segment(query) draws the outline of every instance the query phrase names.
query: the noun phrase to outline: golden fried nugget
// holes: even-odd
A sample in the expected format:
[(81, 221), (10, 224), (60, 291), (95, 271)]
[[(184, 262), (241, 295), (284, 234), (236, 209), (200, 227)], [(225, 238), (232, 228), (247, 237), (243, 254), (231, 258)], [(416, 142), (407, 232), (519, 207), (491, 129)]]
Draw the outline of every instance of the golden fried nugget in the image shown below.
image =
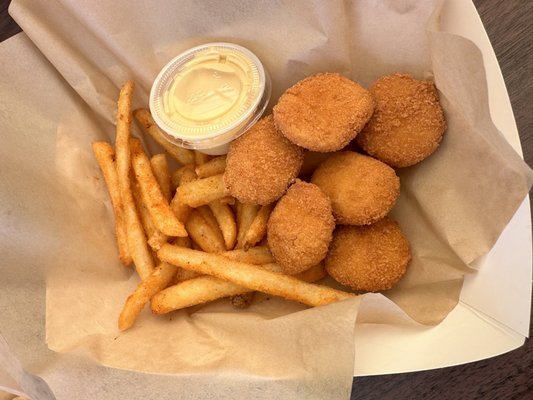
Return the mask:
[(390, 289), (403, 275), (411, 259), (409, 244), (399, 227), (398, 223), (388, 216), (374, 224), (365, 226), (340, 226), (335, 230), (328, 254), (325, 260), (326, 269), (330, 276), (342, 284), (350, 287), (355, 290), (368, 291), (373, 292)]
[(369, 92), (355, 82), (337, 73), (321, 73), (303, 79), (287, 90), (280, 98), (273, 111), (275, 125), (285, 136), (294, 143), (307, 149), (320, 152), (330, 152), (339, 150), (346, 146), (361, 130), (371, 117), (374, 109), (374, 102)]
[(357, 143), (369, 154), (394, 167), (405, 167), (413, 165), (423, 160), (433, 153), (439, 145), (446, 129), (446, 124), (436, 88), (432, 81), (417, 80), (408, 75), (402, 74), (395, 74), (379, 78), (369, 89), (376, 102), (376, 108), (374, 114), (366, 126), (356, 139)]
[(394, 170), (382, 162), (371, 157), (353, 152), (343, 151), (333, 155), (320, 165), (313, 174), (311, 182), (318, 186), (331, 200), (334, 216), (338, 224), (359, 225), (371, 224), (384, 217), (394, 205), (400, 193), (400, 181)]
[(267, 116), (254, 125), (249, 131), (232, 143), (226, 161), (226, 169), (224, 175), (224, 181), (227, 191), (233, 196), (243, 203), (251, 203), (266, 205), (273, 202), (282, 196), (291, 182), (296, 178), (303, 163), (303, 149), (293, 144), (277, 131), (274, 125), (272, 116)]
[(286, 194), (279, 200), (271, 214), (267, 227), (267, 238), (269, 247), (275, 259), (287, 274), (295, 274), (307, 269), (323, 260), (326, 255), (335, 225), (330, 200), (316, 185), (298, 180), (288, 190)]

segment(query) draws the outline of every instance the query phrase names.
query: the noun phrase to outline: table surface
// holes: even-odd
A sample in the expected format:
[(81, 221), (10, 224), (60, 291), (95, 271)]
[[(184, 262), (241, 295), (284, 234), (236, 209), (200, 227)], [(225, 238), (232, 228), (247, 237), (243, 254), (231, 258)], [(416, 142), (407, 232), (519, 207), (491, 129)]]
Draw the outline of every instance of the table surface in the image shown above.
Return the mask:
[[(527, 340), (524, 346), (512, 352), (490, 359), (464, 365), (422, 372), (359, 378), (354, 380), (351, 399), (379, 400), (424, 399), (503, 399), (524, 400), (533, 398), (533, 341)], [(473, 0), (484, 24), (495, 51), (507, 86), (520, 136), (525, 160), (529, 165), (533, 167), (533, 111), (530, 100), (533, 87), (533, 0)], [(8, 0), (0, 0), (0, 42), (17, 33), (21, 30), (7, 14)]]

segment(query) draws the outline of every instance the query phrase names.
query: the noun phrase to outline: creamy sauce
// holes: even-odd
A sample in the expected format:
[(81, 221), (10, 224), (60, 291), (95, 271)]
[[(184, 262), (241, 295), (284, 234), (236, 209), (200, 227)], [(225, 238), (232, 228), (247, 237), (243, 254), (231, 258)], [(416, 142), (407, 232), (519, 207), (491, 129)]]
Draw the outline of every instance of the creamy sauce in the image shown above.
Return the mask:
[(250, 111), (255, 105), (262, 94), (259, 73), (254, 62), (245, 55), (235, 50), (217, 47), (211, 47), (197, 53), (181, 65), (167, 82), (161, 93), (161, 117), (164, 122), (184, 135), (194, 137), (210, 136), (220, 130), (236, 128), (246, 120)]

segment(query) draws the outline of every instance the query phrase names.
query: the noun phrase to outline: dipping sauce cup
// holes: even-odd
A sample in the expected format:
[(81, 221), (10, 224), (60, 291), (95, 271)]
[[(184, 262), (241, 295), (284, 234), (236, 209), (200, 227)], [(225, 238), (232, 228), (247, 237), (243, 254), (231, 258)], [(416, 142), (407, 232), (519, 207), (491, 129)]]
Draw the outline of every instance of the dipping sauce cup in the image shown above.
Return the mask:
[(178, 146), (190, 149), (196, 149), (206, 154), (215, 155), (225, 154), (229, 147), (230, 142), (243, 134), (261, 117), (270, 99), (271, 85), (268, 75), (259, 59), (248, 49), (232, 43), (217, 42), (194, 47), (182, 53), (170, 61), (160, 72), (154, 82), (150, 94), (150, 109), (154, 120), (168, 140)]

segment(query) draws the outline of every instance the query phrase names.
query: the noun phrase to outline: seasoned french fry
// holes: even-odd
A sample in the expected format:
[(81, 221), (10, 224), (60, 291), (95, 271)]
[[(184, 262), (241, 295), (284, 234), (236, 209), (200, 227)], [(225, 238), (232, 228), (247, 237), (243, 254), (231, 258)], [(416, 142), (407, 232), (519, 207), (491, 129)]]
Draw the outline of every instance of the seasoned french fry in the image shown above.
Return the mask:
[(158, 183), (162, 193), (166, 200), (170, 203), (171, 197), (171, 184), (170, 177), (167, 160), (165, 154), (161, 153), (155, 155), (151, 157), (150, 162), (153, 173)]
[(220, 227), (217, 220), (214, 215), (209, 206), (205, 205), (199, 207), (196, 209), (202, 216), (210, 227), (213, 232), (216, 236), (218, 242), (225, 244), (224, 238)]
[(203, 251), (211, 253), (217, 253), (224, 252), (226, 249), (222, 238), (217, 236), (211, 227), (197, 210), (192, 210), (185, 224), (187, 230), (191, 238)]
[(246, 291), (255, 290), (303, 303), (310, 306), (326, 305), (338, 301), (355, 297), (354, 294), (341, 291), (324, 286), (303, 282), (293, 277), (275, 272), (267, 271), (256, 265), (232, 261), (220, 255), (207, 253), (165, 244), (158, 253), (158, 257), (163, 261), (203, 274), (209, 275), (250, 289)]
[(117, 172), (115, 162), (115, 153), (111, 145), (106, 142), (93, 142), (92, 148), (103, 175), (110, 197), (115, 217), (115, 232), (120, 262), (125, 266), (131, 265), (132, 259), (128, 247), (127, 239), (126, 224), (119, 187)]
[(178, 219), (172, 211), (168, 202), (164, 197), (152, 171), (149, 160), (143, 149), (141, 142), (135, 138), (130, 138), (130, 144), (132, 155), (132, 164), (135, 175), (140, 187), (143, 201), (150, 212), (153, 221), (156, 227), (163, 233), (169, 236), (188, 236), (183, 224)]
[(188, 270), (179, 267), (176, 273), (175, 280), (176, 283), (181, 282), (201, 276), (201, 275), (196, 272)]
[(235, 245), (237, 236), (237, 227), (234, 214), (231, 208), (228, 204), (222, 203), (220, 199), (209, 202), (209, 206), (217, 222), (223, 236), (224, 242), (227, 250), (233, 249)]
[(131, 184), (131, 187), (136, 207), (138, 211), (145, 233), (147, 237), (147, 241), (151, 248), (155, 251), (159, 250), (162, 244), (166, 243), (168, 240), (168, 236), (159, 231), (155, 225), (153, 221), (150, 213), (145, 204), (143, 203), (142, 196), (138, 182), (133, 181)]
[[(171, 311), (204, 303), (227, 297), (241, 295), (249, 292), (249, 289), (238, 285), (218, 279), (212, 276), (204, 275), (169, 287), (160, 292), (152, 298), (151, 305), (152, 311), (157, 314), (167, 313)], [(323, 278), (326, 274), (325, 269), (321, 263), (307, 270), (292, 277), (301, 281), (313, 282)], [(266, 264), (259, 267), (275, 273), (281, 273), (281, 267), (277, 264)]]
[(142, 280), (146, 279), (154, 268), (154, 262), (150, 253), (146, 239), (135, 205), (131, 189), (130, 175), (131, 157), (129, 141), (131, 134), (131, 106), (134, 84), (130, 79), (122, 88), (119, 94), (116, 127), (116, 138), (115, 142), (116, 150), (116, 157), (117, 175), (122, 202), (126, 223), (126, 228), (129, 250), (135, 265), (136, 270)]
[[(320, 280), (327, 276), (327, 273), (322, 262), (308, 269), (293, 276), (298, 279), (302, 281), (309, 282), (315, 282)], [(243, 309), (251, 305), (253, 301), (255, 292), (249, 292), (240, 294), (231, 297), (231, 302), (234, 307), (241, 309)], [(283, 271), (279, 264), (274, 263), (270, 263), (261, 265), (261, 267), (269, 271), (282, 273)]]
[(190, 177), (193, 176), (193, 177), (194, 178), (189, 181), (196, 180), (197, 176), (195, 172), (195, 163), (190, 163), (192, 164), (188, 164), (184, 165), (176, 170), (171, 174), (171, 182), (172, 184), (176, 189), (180, 184), (187, 183), (182, 180), (184, 176), (185, 175)]
[(141, 281), (135, 290), (127, 299), (120, 314), (118, 322), (118, 326), (121, 331), (124, 331), (132, 326), (147, 302), (157, 293), (166, 288), (176, 274), (178, 267), (164, 262), (159, 264), (145, 280)]
[(195, 171), (199, 178), (204, 178), (220, 174), (224, 172), (226, 165), (226, 155), (222, 156), (218, 156), (196, 167)]
[(244, 237), (243, 242), (243, 247), (245, 250), (255, 245), (263, 239), (266, 234), (267, 228), (267, 223), (271, 212), (273, 208), (274, 204), (269, 204), (271, 205), (262, 206), (259, 210), (257, 214), (252, 223), (248, 229)]
[(211, 160), (212, 157), (197, 150), (194, 150), (194, 155), (196, 167), (204, 164)]
[(255, 218), (257, 215), (260, 206), (255, 204), (249, 203), (240, 203), (239, 201), (237, 208), (237, 218), (238, 232), (236, 249), (244, 248), (245, 240), (246, 235)]
[(224, 204), (232, 206), (235, 204), (236, 200), (234, 197), (230, 196), (225, 196), (219, 199), (218, 200), (223, 204)]
[(223, 179), (223, 174), (219, 174), (211, 177), (196, 180), (179, 187), (177, 188), (178, 201), (186, 204), (194, 208), (204, 205), (221, 198), (226, 195)]
[[(186, 204), (179, 199), (177, 190), (170, 204), (170, 206), (175, 216), (183, 223), (185, 223), (192, 209), (189, 205)], [(194, 171), (194, 164), (189, 164), (179, 169), (181, 170), (178, 178), (177, 179), (177, 185), (178, 187), (194, 181), (197, 179), (196, 174)]]
[(256, 246), (258, 247), (253, 247), (246, 250), (242, 249), (238, 249), (227, 251), (221, 254), (222, 255), (227, 258), (234, 261), (238, 261), (253, 264), (267, 264), (275, 262), (271, 252), (267, 246)]
[(195, 159), (194, 152), (177, 146), (172, 144), (167, 140), (165, 139), (163, 134), (155, 123), (149, 111), (145, 109), (135, 109), (133, 114), (143, 129), (177, 161), (182, 164), (194, 163)]

